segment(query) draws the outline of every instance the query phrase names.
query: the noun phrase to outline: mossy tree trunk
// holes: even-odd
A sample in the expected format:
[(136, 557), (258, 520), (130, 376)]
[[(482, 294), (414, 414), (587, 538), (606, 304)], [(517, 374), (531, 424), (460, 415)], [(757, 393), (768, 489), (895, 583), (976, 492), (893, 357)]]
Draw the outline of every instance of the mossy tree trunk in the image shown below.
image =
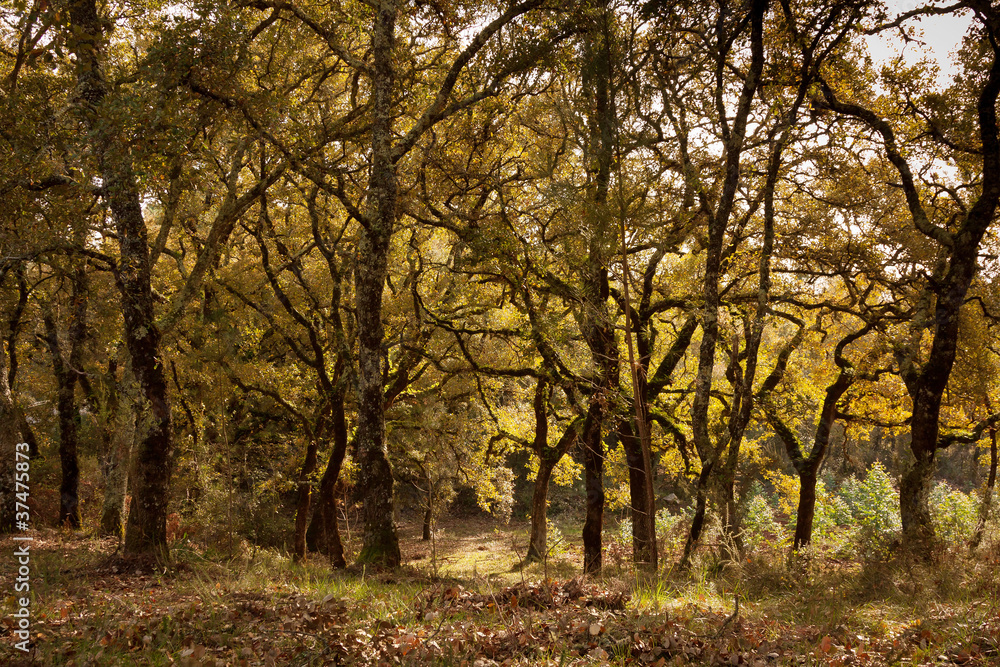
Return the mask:
[(61, 470), (59, 524), (75, 529), (80, 528), (78, 443), (81, 420), (80, 410), (76, 400), (76, 388), (82, 373), (81, 365), (83, 345), (87, 332), (88, 288), (87, 268), (85, 262), (79, 262), (72, 272), (72, 281), (69, 323), (67, 335), (68, 356), (64, 356), (57, 323), (51, 304), (42, 316), (46, 334), (45, 339), (50, 353), (57, 390), (57, 408), (59, 428), (59, 451)]
[(124, 323), (124, 336), (138, 388), (141, 423), (132, 496), (125, 535), (124, 554), (126, 558), (167, 560), (169, 556), (166, 540), (166, 516), (173, 465), (170, 409), (160, 348), (160, 334), (155, 324), (146, 226), (129, 148), (130, 140), (105, 109), (108, 87), (103, 74), (105, 21), (99, 16), (96, 0), (74, 0), (70, 7), (71, 44), (75, 56), (79, 115), (88, 131), (91, 150), (97, 159), (103, 183), (102, 193), (114, 220), (120, 251), (115, 276), (120, 294)]
[(375, 17), (372, 41), (372, 159), (369, 189), (370, 213), (363, 228), (356, 271), (355, 292), (358, 323), (358, 424), (357, 429), (358, 485), (363, 492), (363, 544), (358, 561), (394, 567), (399, 565), (401, 558), (393, 513), (393, 477), (387, 456), (383, 388), (385, 358), (383, 347), (382, 297), (387, 273), (388, 249), (396, 217), (397, 183), (392, 151), (393, 96), (395, 85), (395, 72), (392, 60), (396, 38), (395, 29), (399, 5), (396, 0), (382, 0), (375, 5)]
[(344, 394), (338, 383), (338, 390), (335, 394), (331, 412), (331, 423), (333, 439), (332, 450), (319, 485), (318, 498), (313, 518), (306, 536), (308, 549), (325, 553), (329, 557), (331, 566), (338, 569), (346, 566), (344, 549), (339, 530), (337, 494), (337, 485), (348, 448), (348, 436), (344, 405)]

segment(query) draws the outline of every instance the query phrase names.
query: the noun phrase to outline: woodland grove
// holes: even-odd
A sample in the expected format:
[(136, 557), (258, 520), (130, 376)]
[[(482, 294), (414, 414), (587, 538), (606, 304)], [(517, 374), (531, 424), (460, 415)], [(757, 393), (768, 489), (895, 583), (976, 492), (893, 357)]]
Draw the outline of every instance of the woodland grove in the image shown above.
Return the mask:
[[(267, 547), (286, 545), (297, 561), (319, 552), (335, 567), (400, 565), (399, 510), (419, 512), (426, 535), (456, 496), (499, 516), (530, 515), (529, 561), (545, 558), (551, 537), (546, 517), (550, 484), (569, 485), (579, 501), (585, 574), (600, 573), (611, 507), (629, 508), (632, 560), (646, 568), (689, 564), (713, 530), (735, 555), (746, 548), (756, 497), (785, 489), (789, 550), (809, 546), (828, 491), (853, 475), (885, 474), (901, 526), (886, 548), (926, 555), (943, 540), (931, 493), (945, 481), (975, 501), (967, 542), (976, 548), (991, 525), (1000, 417), (1000, 136), (1000, 8), (990, 0), (932, 2), (907, 11), (872, 0), (416, 0), (151, 0), (3, 0), (0, 26), (0, 532), (15, 532), (15, 446), (29, 443), (34, 473), (31, 520), (120, 536), (125, 560), (168, 561), (177, 523)], [(954, 13), (970, 19), (948, 78), (921, 57), (873, 62), (865, 39), (891, 35), (917, 56), (937, 17)], [(682, 516), (683, 548), (658, 554), (657, 510)], [(345, 552), (342, 519), (356, 514), (359, 547)], [(95, 498), (81, 511), (84, 487)]]

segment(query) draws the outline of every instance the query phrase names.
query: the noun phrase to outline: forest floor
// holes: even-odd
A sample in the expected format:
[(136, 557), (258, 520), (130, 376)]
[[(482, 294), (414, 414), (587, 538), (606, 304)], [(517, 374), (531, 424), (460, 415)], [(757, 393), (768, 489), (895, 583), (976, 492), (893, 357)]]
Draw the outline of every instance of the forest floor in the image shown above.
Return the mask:
[(417, 524), (401, 527), (405, 566), (393, 572), (331, 571), (320, 557), (301, 565), (274, 551), (245, 549), (236, 558), (222, 558), (210, 549), (176, 543), (171, 566), (154, 572), (131, 570), (117, 556), (117, 542), (53, 529), (34, 531), (31, 546), (31, 654), (14, 650), (14, 542), (0, 539), (3, 603), (0, 625), (0, 665), (395, 665), (676, 665), (1000, 665), (1000, 544), (987, 545), (974, 560), (955, 553), (941, 553), (930, 563), (903, 559), (862, 565), (818, 554), (790, 562), (776, 552), (723, 567), (707, 553), (688, 574), (665, 569), (656, 577), (637, 574), (627, 566), (625, 550), (609, 546), (602, 578), (581, 580), (579, 534), (564, 526), (562, 548), (546, 563), (517, 568), (526, 543), (527, 525), (498, 526), (491, 521), (450, 519), (431, 543), (421, 541)]

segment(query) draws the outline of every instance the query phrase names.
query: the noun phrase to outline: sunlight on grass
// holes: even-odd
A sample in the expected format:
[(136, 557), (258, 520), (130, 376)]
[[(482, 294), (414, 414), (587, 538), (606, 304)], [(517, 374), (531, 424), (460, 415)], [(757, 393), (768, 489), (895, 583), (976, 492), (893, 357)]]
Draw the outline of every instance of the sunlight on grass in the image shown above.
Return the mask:
[[(297, 564), (278, 550), (244, 549), (236, 558), (211, 557), (189, 546), (177, 550), (173, 567), (144, 573), (126, 567), (113, 556), (116, 543), (68, 538), (54, 531), (40, 536), (34, 562), (40, 574), (33, 591), (40, 664), (65, 665), (79, 655), (93, 665), (243, 664), (322, 664), (344, 660), (358, 664), (462, 664), (485, 652), (512, 665), (635, 664), (639, 656), (684, 659), (694, 663), (763, 656), (766, 664), (832, 664), (826, 658), (851, 656), (857, 665), (918, 664), (945, 655), (960, 661), (971, 653), (1000, 658), (1000, 592), (994, 546), (979, 559), (941, 557), (932, 563), (901, 559), (864, 563), (832, 559), (821, 554), (790, 560), (785, 552), (764, 551), (739, 563), (721, 562), (711, 549), (700, 554), (686, 574), (665, 565), (655, 577), (622, 564), (608, 566), (599, 578), (580, 578), (580, 538), (570, 538), (547, 561), (516, 568), (527, 533), (524, 526), (474, 532), (480, 526), (441, 531), (437, 564), (418, 557), (396, 571), (357, 569), (333, 572), (321, 556)], [(408, 545), (412, 553), (426, 544)]]

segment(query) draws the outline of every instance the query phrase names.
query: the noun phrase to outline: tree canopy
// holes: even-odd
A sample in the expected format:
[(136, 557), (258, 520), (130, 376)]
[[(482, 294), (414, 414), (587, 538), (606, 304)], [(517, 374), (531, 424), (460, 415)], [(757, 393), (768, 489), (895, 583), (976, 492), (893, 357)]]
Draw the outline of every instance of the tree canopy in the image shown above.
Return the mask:
[[(689, 565), (713, 516), (740, 553), (755, 488), (795, 488), (793, 550), (811, 543), (834, 458), (839, 480), (882, 460), (897, 486), (903, 546), (926, 552), (937, 538), (930, 502), (936, 478), (983, 486), (978, 542), (993, 505), (1000, 378), (997, 208), (1000, 204), (1000, 11), (987, 0), (930, 3), (901, 14), (870, 0), (716, 0), (453, 2), (254, 0), (165, 3), (19, 0), (2, 8), (0, 170), (0, 409), (3, 421), (0, 529), (14, 530), (14, 446), (27, 441), (34, 457), (59, 452), (57, 524), (81, 526), (80, 478), (103, 489), (101, 531), (122, 536), (127, 559), (169, 559), (168, 516), (200, 522), (219, 539), (290, 545), (296, 559), (323, 552), (335, 568), (350, 563), (399, 566), (398, 512), (418, 508), (428, 537), (443, 507), (466, 492), (487, 512), (532, 514), (527, 560), (545, 559), (549, 481), (578, 486), (586, 573), (601, 572), (607, 508), (628, 507), (635, 563)], [(897, 31), (914, 41), (916, 19), (948, 13), (970, 18), (949, 82), (939, 85), (932, 61), (876, 63), (866, 51), (866, 37)], [(669, 496), (690, 509), (683, 551), (659, 553), (656, 518)], [(358, 507), (361, 547), (345, 554), (341, 519)], [(976, 450), (992, 446), (990, 465), (977, 465)], [(962, 450), (974, 460), (957, 473)]]

